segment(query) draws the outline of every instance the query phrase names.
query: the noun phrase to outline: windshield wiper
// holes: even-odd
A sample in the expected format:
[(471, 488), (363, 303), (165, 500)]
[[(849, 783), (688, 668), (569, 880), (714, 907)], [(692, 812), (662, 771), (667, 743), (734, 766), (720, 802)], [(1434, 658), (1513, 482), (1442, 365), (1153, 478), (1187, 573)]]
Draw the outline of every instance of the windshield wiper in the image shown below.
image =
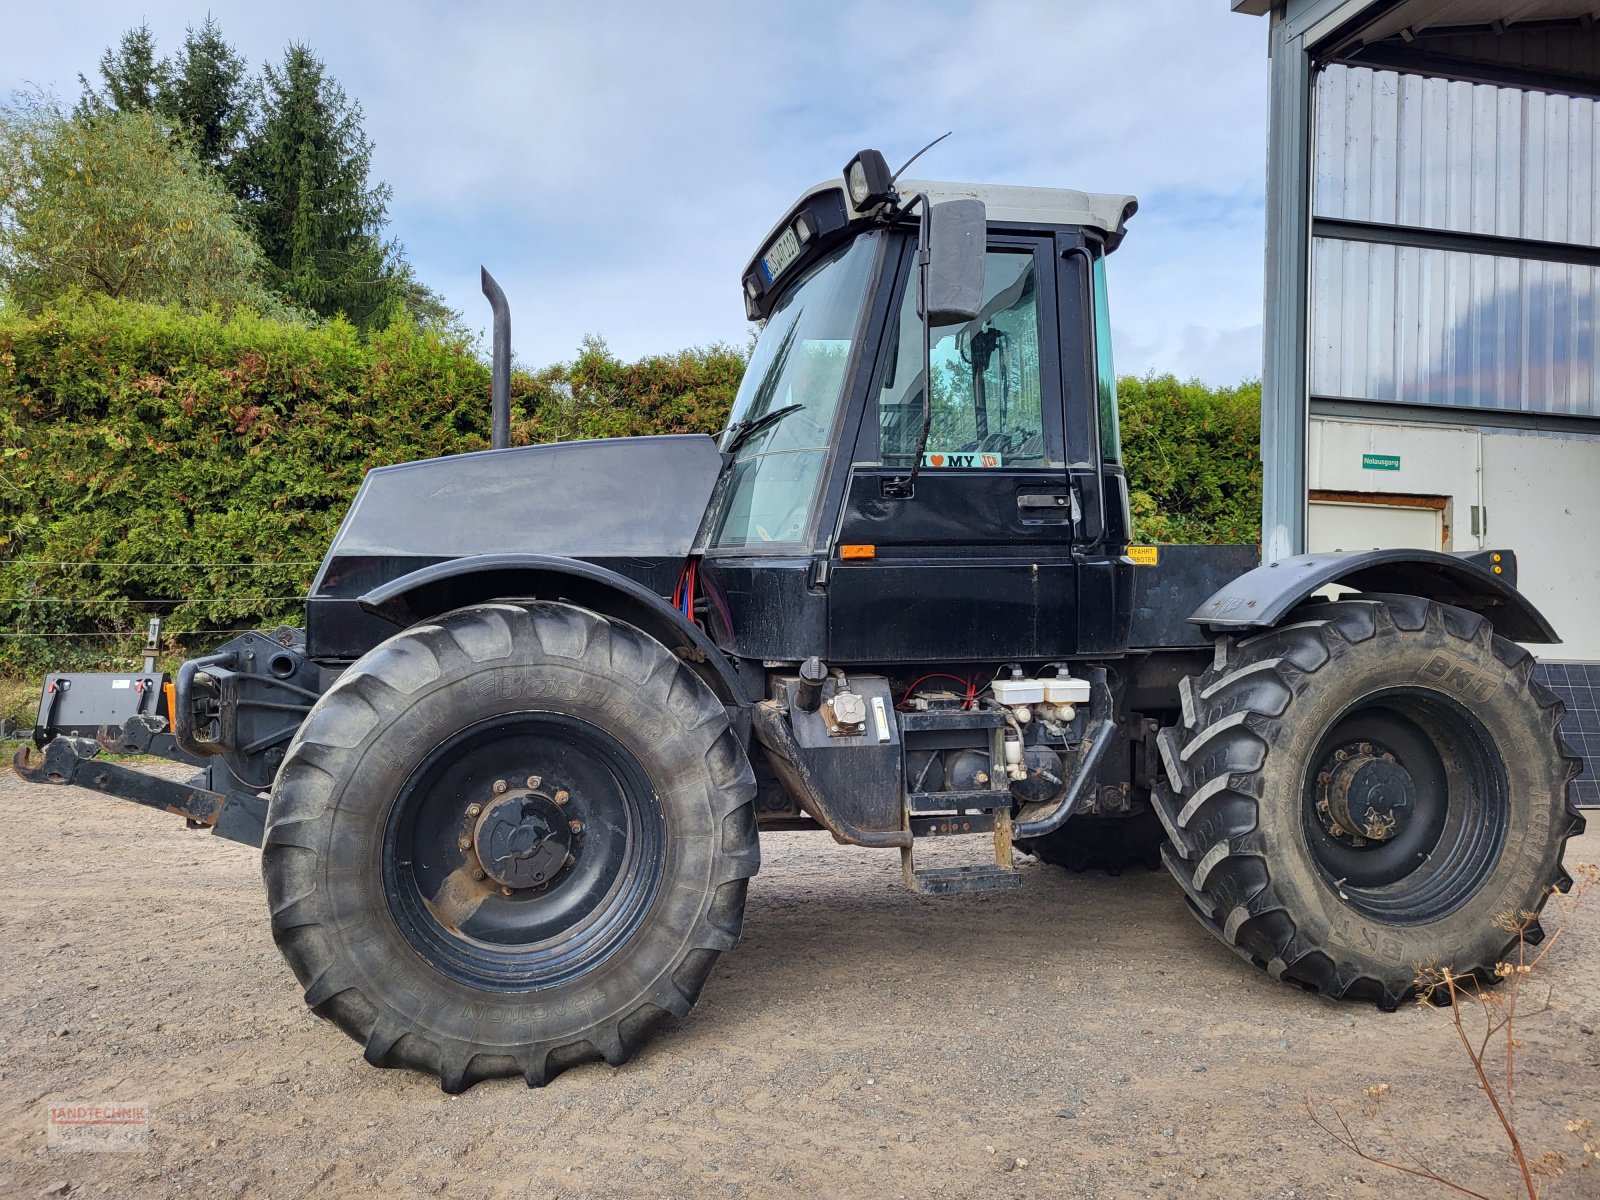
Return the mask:
[(793, 403), (768, 412), (756, 418), (738, 421), (728, 427), (729, 441), (721, 453), (730, 458), (757, 433), (770, 427), (786, 416), (805, 407), (802, 403)]

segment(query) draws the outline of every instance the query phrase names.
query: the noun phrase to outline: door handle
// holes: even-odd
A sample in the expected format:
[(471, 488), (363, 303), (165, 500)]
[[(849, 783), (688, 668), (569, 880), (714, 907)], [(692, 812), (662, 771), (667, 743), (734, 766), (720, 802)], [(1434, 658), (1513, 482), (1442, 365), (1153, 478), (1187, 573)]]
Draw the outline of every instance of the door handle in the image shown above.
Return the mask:
[(1026, 524), (1071, 524), (1075, 530), (1080, 519), (1080, 509), (1075, 491), (1070, 488), (1020, 493), (1016, 498), (1020, 521)]

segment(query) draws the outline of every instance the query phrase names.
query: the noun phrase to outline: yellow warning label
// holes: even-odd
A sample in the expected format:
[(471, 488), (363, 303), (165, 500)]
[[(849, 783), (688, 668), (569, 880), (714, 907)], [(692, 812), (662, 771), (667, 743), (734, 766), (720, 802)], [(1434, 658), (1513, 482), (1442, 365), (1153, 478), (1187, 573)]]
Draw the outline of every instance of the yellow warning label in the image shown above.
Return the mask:
[(1147, 566), (1158, 566), (1158, 547), (1154, 545), (1133, 545), (1128, 548), (1128, 556), (1136, 565)]

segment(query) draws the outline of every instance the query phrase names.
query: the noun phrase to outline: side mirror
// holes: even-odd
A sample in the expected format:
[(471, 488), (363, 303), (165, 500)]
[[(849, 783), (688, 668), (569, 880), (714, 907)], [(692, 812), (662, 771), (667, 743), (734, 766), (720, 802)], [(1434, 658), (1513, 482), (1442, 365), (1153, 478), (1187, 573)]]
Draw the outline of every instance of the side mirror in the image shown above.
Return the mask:
[(981, 313), (985, 271), (986, 211), (984, 203), (974, 198), (924, 203), (920, 253), (926, 266), (920, 301), (921, 314), (930, 326), (965, 324)]
[(986, 241), (986, 209), (982, 200), (964, 199), (930, 203), (925, 194), (920, 197), (922, 214), (919, 237), (920, 313), (922, 320), (922, 416), (919, 436), (908, 473), (885, 483), (882, 493), (885, 497), (912, 498), (931, 429), (931, 365), (932, 329), (936, 326), (964, 325), (981, 315), (984, 284)]

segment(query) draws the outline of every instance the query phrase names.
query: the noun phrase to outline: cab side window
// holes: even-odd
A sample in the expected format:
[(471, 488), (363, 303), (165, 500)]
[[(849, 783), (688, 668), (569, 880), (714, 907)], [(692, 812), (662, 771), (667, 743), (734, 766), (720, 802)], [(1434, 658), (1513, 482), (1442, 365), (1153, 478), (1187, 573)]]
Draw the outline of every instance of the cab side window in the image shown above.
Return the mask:
[(1046, 462), (1042, 409), (1039, 318), (1035, 258), (1028, 250), (991, 250), (986, 256), (983, 308), (979, 317), (966, 325), (937, 327), (932, 332), (931, 372), (920, 370), (921, 334), (916, 279), (907, 286), (888, 350), (890, 356), (879, 401), (881, 459), (886, 466), (908, 466), (920, 436), (924, 380), (932, 375), (931, 425), (924, 462), (930, 466), (1045, 466)]

